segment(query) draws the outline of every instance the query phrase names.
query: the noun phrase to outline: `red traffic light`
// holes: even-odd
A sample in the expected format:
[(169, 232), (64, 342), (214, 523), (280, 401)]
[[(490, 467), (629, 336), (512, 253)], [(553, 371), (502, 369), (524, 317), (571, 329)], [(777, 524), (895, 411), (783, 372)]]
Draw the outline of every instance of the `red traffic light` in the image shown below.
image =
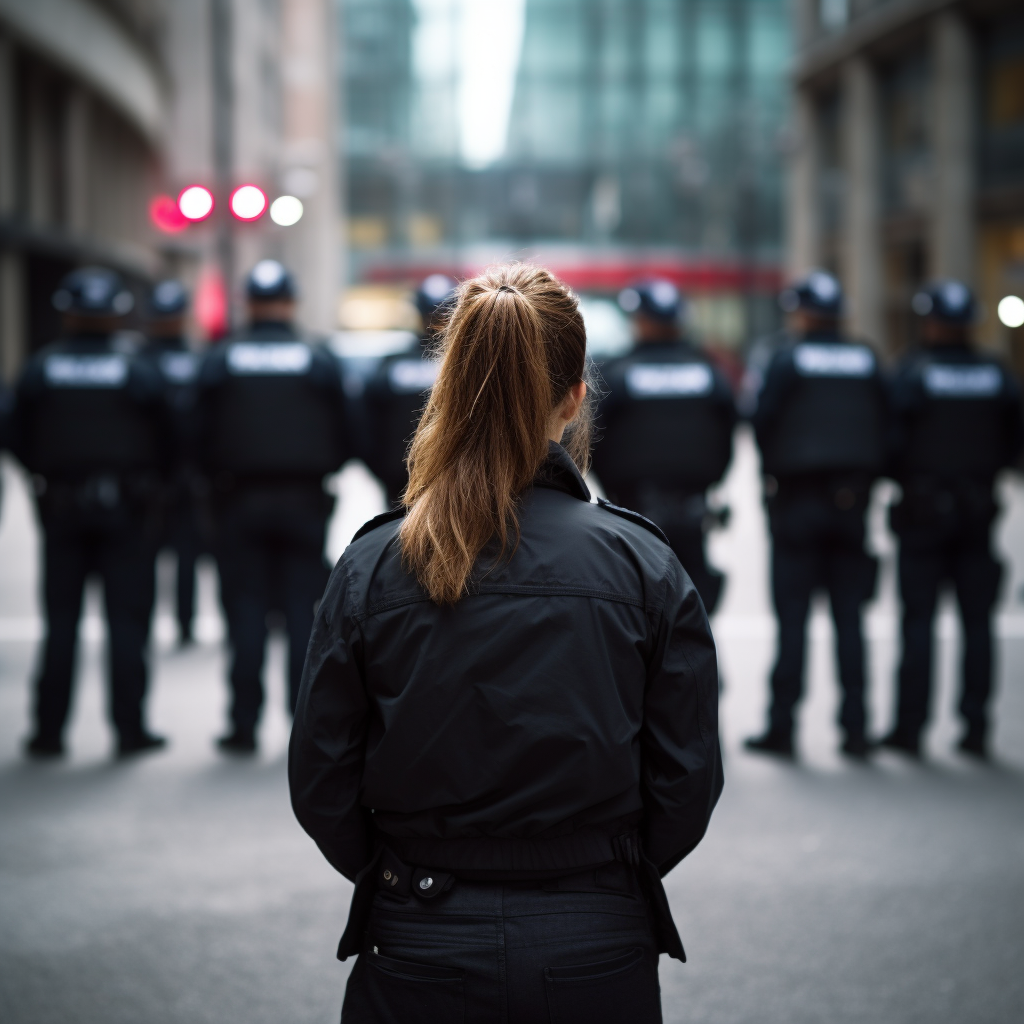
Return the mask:
[(159, 230), (166, 233), (177, 233), (182, 231), (188, 226), (188, 222), (181, 212), (177, 203), (173, 197), (165, 194), (154, 196), (149, 205), (149, 214), (152, 224)]
[(185, 187), (179, 195), (177, 205), (181, 214), (187, 221), (196, 222), (206, 219), (212, 212), (214, 208), (214, 198), (212, 192), (204, 186), (198, 185)]
[(230, 196), (229, 204), (232, 214), (238, 219), (244, 221), (254, 221), (260, 218), (267, 208), (267, 198), (264, 192), (256, 186), (251, 184), (244, 184), (235, 189)]

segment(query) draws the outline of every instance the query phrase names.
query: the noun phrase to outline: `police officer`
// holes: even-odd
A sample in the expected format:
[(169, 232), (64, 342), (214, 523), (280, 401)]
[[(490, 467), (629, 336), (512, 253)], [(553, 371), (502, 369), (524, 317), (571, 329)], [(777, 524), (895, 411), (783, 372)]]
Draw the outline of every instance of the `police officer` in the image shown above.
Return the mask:
[(145, 650), (153, 601), (153, 515), (159, 494), (160, 472), (166, 464), (169, 442), (160, 377), (147, 361), (114, 349), (110, 335), (133, 306), (133, 296), (116, 272), (89, 266), (66, 275), (52, 301), (63, 316), (65, 337), (31, 358), (17, 385), (13, 449), (32, 475), (44, 534), (44, 595), (47, 629), (42, 667), (35, 684), (34, 731), (26, 750), (33, 757), (58, 757), (64, 753), (63, 733), (69, 709), (77, 633), (85, 581), (92, 572), (102, 577), (109, 632), (110, 713), (118, 736), (118, 754), (124, 756), (164, 747), (166, 740), (147, 731), (143, 707), (147, 684)]
[(198, 506), (198, 482), (194, 465), (196, 381), (200, 357), (189, 349), (185, 333), (185, 319), (189, 302), (188, 294), (181, 282), (168, 278), (157, 283), (150, 294), (147, 354), (162, 376), (175, 430), (176, 449), (174, 463), (165, 485), (160, 546), (172, 549), (177, 558), (176, 605), (180, 644), (184, 645), (193, 642), (193, 630), (196, 560), (203, 547)]
[(820, 588), (827, 590), (835, 623), (840, 681), (844, 692), (839, 721), (844, 737), (841, 749), (848, 757), (863, 758), (869, 751), (865, 733), (865, 679), (861, 608), (874, 591), (877, 563), (864, 551), (865, 515), (872, 483), (884, 466), (886, 425), (885, 396), (877, 359), (869, 346), (852, 342), (839, 335), (842, 290), (833, 275), (817, 270), (786, 290), (780, 298), (795, 345), (780, 348), (771, 359), (752, 419), (761, 453), (768, 515), (772, 538), (772, 592), (779, 623), (778, 654), (771, 678), (772, 697), (767, 732), (746, 742), (750, 750), (792, 757), (795, 709), (802, 691), (806, 624), (812, 592)]
[(439, 272), (429, 276), (421, 283), (416, 293), (416, 303), (422, 319), (423, 330), (418, 344), (413, 350), (385, 357), (367, 385), (365, 397), (368, 425), (366, 460), (368, 466), (384, 485), (389, 506), (397, 505), (407, 481), (406, 457), (409, 445), (430, 389), (436, 377), (439, 365), (430, 348), (436, 343), (457, 288), (457, 281)]
[(956, 590), (964, 632), (963, 679), (959, 711), (966, 727), (958, 749), (977, 758), (987, 757), (989, 732), (987, 709), (992, 687), (991, 614), (997, 595), (1002, 569), (991, 552), (990, 529), (998, 510), (993, 494), (994, 475), (1014, 462), (1024, 442), (1019, 386), (998, 360), (973, 350), (968, 339), (975, 306), (970, 290), (957, 280), (935, 283), (913, 297), (912, 308), (919, 318), (921, 345), (904, 358), (890, 381), (890, 397), (895, 419), (894, 475), (903, 490), (902, 499), (891, 511), (891, 524), (900, 539), (899, 567), (903, 645), (895, 726), (881, 745), (919, 757), (921, 733), (928, 718), (932, 668), (932, 626), (940, 587), (950, 583)]
[(675, 285), (656, 279), (622, 291), (619, 304), (632, 317), (636, 342), (632, 352), (608, 362), (602, 369), (607, 391), (599, 407), (600, 442), (594, 448), (593, 466), (611, 502), (636, 510), (659, 525), (690, 576), (710, 615), (718, 603), (724, 577), (708, 565), (705, 553), (705, 530), (711, 519), (705, 495), (706, 489), (722, 478), (731, 458), (736, 413), (730, 383), (705, 355), (681, 336), (678, 324), (683, 301)]
[(283, 610), (289, 638), (289, 704), (293, 710), (314, 612), (328, 575), (323, 556), (327, 522), (334, 502), (322, 487), (323, 476), (337, 470), (348, 456), (348, 437), (345, 400), (338, 360), (324, 347), (305, 340), (294, 327), (296, 289), (290, 273), (276, 260), (263, 260), (254, 267), (246, 281), (250, 326), (236, 338), (211, 350), (204, 359), (199, 378), (200, 454), (212, 485), (216, 551), (233, 655), (230, 673), (232, 730), (218, 741), (225, 752), (250, 753), (256, 749), (255, 732), (263, 699), (261, 677), (269, 611)]

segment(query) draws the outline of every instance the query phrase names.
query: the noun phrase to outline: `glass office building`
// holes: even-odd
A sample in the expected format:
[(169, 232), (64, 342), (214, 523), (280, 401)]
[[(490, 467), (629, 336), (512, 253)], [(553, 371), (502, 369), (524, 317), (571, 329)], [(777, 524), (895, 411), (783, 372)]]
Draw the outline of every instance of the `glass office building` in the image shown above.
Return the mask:
[(491, 260), (517, 255), (539, 256), (581, 290), (611, 292), (644, 273), (671, 276), (695, 296), (699, 325), (722, 344), (736, 345), (770, 318), (781, 245), (781, 195), (790, 37), (786, 0), (344, 0), (348, 194), (353, 272), (359, 280), (411, 279), (422, 270), (445, 269), (466, 273)]

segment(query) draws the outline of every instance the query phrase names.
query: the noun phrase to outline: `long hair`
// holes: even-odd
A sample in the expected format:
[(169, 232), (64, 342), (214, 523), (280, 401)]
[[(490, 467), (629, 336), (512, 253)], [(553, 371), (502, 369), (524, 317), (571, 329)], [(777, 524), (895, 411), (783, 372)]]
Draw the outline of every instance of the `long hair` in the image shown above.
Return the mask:
[[(498, 539), (500, 560), (518, 541), (518, 500), (547, 455), (547, 423), (573, 385), (585, 379), (586, 333), (575, 295), (546, 269), (521, 263), (494, 268), (463, 284), (440, 340), (441, 366), (408, 454), (409, 483), (402, 499), (408, 511), (400, 532), (403, 560), (437, 604), (455, 604), (464, 593), (478, 556), (491, 539)], [(587, 402), (564, 439), (571, 455), (585, 473), (589, 460), (589, 406)]]

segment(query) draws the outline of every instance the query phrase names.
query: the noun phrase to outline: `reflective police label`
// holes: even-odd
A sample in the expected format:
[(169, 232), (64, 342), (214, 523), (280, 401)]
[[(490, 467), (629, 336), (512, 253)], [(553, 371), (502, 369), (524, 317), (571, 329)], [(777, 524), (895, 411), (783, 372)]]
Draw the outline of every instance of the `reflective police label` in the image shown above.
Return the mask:
[(54, 387), (85, 388), (120, 388), (126, 383), (128, 376), (128, 362), (124, 356), (118, 354), (84, 355), (53, 354), (46, 359), (44, 373), (47, 382)]
[(302, 375), (309, 371), (312, 360), (312, 352), (308, 345), (301, 342), (269, 343), (238, 342), (230, 346), (227, 356), (227, 365), (229, 372), (238, 375)]
[(435, 382), (439, 368), (439, 363), (431, 360), (415, 359), (403, 359), (392, 362), (388, 368), (388, 379), (391, 389), (397, 393), (418, 393), (430, 389)]
[(925, 368), (923, 380), (926, 392), (936, 398), (976, 398), (991, 397), (999, 393), (1002, 387), (1002, 374), (999, 368), (993, 365), (961, 366), (933, 364)]
[(793, 359), (797, 372), (804, 376), (847, 377), (865, 378), (874, 372), (876, 364), (873, 352), (863, 345), (820, 343), (800, 343), (793, 349)]
[(198, 357), (192, 352), (175, 351), (161, 354), (159, 362), (161, 371), (166, 379), (176, 384), (187, 384), (195, 379), (198, 369)]
[(703, 363), (671, 364), (637, 364), (628, 368), (625, 380), (626, 390), (632, 397), (642, 398), (694, 397), (709, 394), (713, 388), (714, 381), (711, 369)]

